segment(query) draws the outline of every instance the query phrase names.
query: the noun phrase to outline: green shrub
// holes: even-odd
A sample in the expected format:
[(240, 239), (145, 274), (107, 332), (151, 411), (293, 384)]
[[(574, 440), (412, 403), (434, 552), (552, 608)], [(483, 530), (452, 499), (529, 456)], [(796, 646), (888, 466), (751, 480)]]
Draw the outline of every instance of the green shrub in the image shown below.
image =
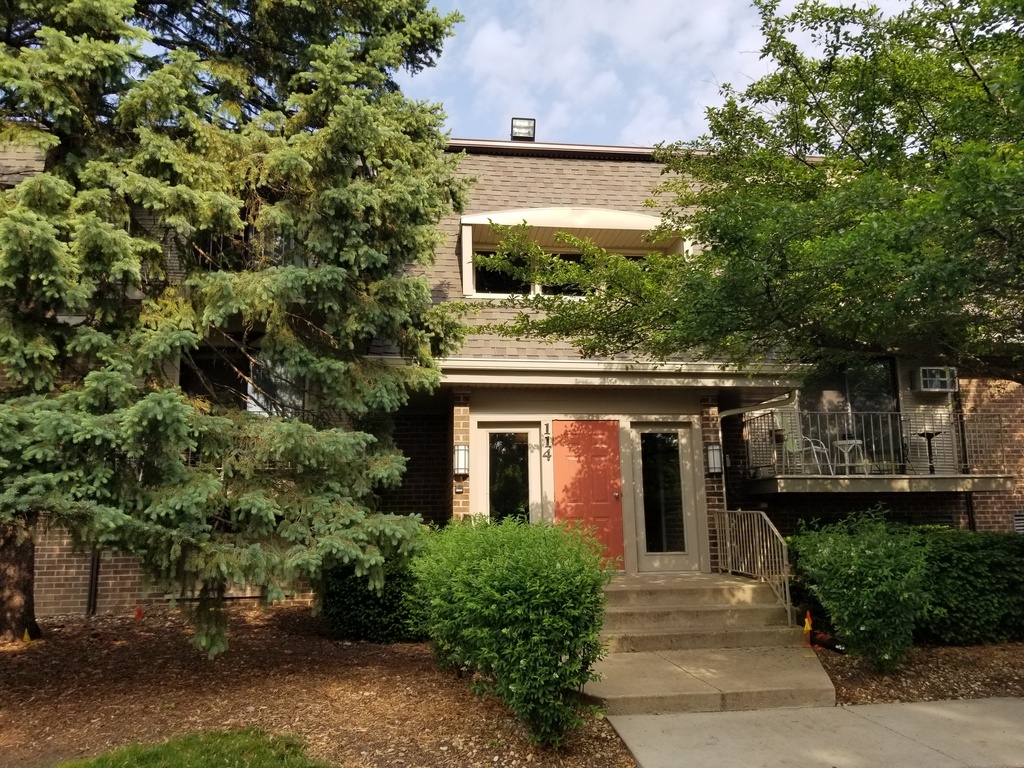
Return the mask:
[(964, 645), (1002, 641), (1024, 637), (1024, 537), (1017, 534), (979, 533), (948, 529), (930, 529), (923, 532), (925, 538), (930, 606), (918, 627), (917, 636), (922, 642), (939, 644)]
[(895, 668), (911, 648), (914, 628), (927, 608), (925, 547), (921, 533), (909, 529), (898, 535), (894, 534), (880, 515), (869, 513), (813, 531), (805, 530), (790, 540), (796, 556), (796, 566), (812, 592), (828, 612), (837, 637), (843, 641), (851, 654), (866, 659), (880, 672)]
[(599, 635), (603, 619), (605, 574), (597, 543), (580, 532), (546, 524), (523, 524), (511, 519), (498, 524), (482, 521), (453, 524), (428, 536), (424, 554), (413, 563), (427, 611), (427, 629), (438, 658), (444, 664), (476, 673), (487, 691), (497, 694), (527, 726), (534, 741), (558, 748), (567, 729), (582, 723), (579, 693), (586, 682), (596, 678), (591, 668), (603, 653)]
[(390, 643), (421, 640), (426, 636), (422, 625), (423, 611), (417, 600), (412, 572), (408, 558), (395, 555), (384, 563), (384, 583), (379, 591), (373, 589), (365, 575), (357, 576), (353, 565), (337, 566), (326, 573), (320, 598), (320, 613), (322, 621), (331, 635), (351, 640), (365, 640), (377, 643)]

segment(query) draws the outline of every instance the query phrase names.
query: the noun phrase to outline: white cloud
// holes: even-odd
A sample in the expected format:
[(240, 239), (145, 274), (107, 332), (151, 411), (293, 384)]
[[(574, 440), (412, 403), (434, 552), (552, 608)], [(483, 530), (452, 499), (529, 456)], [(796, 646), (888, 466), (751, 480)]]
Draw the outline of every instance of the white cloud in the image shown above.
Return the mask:
[[(756, 10), (745, 0), (525, 0), (474, 0), (461, 9), (467, 20), (457, 28), (435, 70), (402, 82), (407, 94), (445, 103), (453, 136), (479, 138), (507, 138), (511, 116), (531, 116), (537, 119), (539, 141), (640, 144), (695, 138), (704, 130), (704, 108), (719, 102), (718, 87), (726, 81), (740, 88), (767, 71), (759, 56), (761, 41)], [(442, 11), (452, 10), (457, 0), (434, 0)], [(884, 5), (893, 8), (906, 0), (885, 0)]]
[(671, 141), (682, 137), (693, 130), (700, 119), (691, 119), (688, 112), (680, 111), (679, 105), (654, 89), (644, 89), (635, 95), (628, 105), (628, 114), (632, 118), (621, 127), (613, 143), (631, 146), (650, 146), (660, 141)]

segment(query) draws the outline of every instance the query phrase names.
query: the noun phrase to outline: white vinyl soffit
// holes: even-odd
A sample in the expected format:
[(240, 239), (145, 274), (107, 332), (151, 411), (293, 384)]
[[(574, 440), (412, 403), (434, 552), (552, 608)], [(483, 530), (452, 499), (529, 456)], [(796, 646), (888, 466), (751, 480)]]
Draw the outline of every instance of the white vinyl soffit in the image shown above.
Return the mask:
[(543, 246), (553, 245), (555, 232), (562, 232), (589, 239), (600, 247), (643, 250), (655, 248), (667, 252), (678, 239), (653, 243), (646, 235), (661, 223), (660, 217), (648, 214), (609, 209), (576, 207), (541, 208), (497, 211), (462, 216), (461, 225), (472, 227), (474, 248), (484, 245), (496, 244), (499, 240), (491, 225), (515, 226), (524, 223), (530, 227), (532, 238)]

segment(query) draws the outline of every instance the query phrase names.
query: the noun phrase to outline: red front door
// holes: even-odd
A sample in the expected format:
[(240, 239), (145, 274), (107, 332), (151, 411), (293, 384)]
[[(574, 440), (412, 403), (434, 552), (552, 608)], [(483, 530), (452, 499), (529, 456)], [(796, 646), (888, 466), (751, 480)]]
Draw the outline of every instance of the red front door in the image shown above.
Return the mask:
[(624, 554), (621, 495), (621, 477), (619, 453), (619, 425), (617, 421), (553, 421), (553, 449), (554, 509), (556, 521), (578, 522), (595, 530), (598, 539), (606, 548), (605, 556), (609, 559), (622, 558)]

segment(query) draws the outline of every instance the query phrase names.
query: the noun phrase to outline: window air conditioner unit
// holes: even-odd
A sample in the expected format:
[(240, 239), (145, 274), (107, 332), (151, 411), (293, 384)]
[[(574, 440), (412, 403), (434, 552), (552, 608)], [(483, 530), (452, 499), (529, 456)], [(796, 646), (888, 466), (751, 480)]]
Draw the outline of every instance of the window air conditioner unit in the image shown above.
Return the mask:
[(957, 372), (955, 368), (943, 367), (922, 367), (914, 371), (914, 389), (923, 392), (946, 393), (958, 391)]

